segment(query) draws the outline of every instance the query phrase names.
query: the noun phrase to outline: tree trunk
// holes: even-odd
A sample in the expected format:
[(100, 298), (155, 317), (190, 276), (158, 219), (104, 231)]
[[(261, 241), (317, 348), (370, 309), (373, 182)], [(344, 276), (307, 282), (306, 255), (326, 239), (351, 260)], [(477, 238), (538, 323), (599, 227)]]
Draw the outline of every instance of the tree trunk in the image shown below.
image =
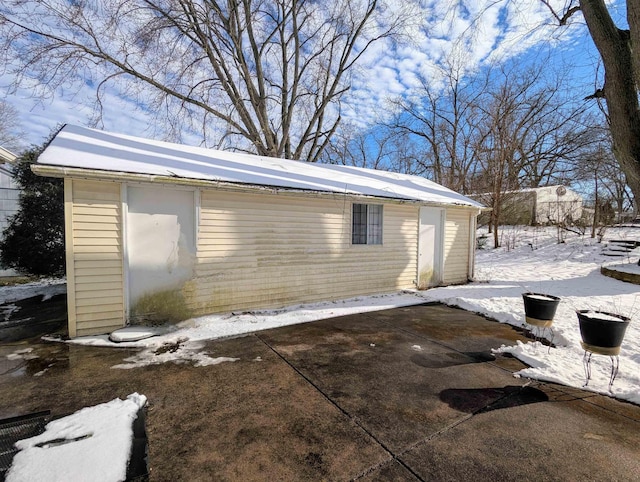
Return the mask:
[(491, 221), (493, 226), (494, 249), (500, 247), (498, 229), (499, 231), (499, 224), (500, 220), (501, 208), (500, 204), (503, 200), (499, 196), (495, 197), (492, 213)]
[(599, 208), (598, 185), (598, 176), (596, 172), (594, 180), (595, 182), (595, 189), (594, 210), (593, 219), (591, 233), (591, 239), (595, 238), (598, 221)]
[[(627, 1), (630, 31), (618, 29), (613, 22), (603, 0), (581, 0), (580, 4), (583, 15), (592, 38), (601, 56), (605, 70), (605, 84), (602, 90), (606, 101), (613, 141), (614, 154), (627, 178), (627, 182), (636, 199), (640, 199), (640, 110), (634, 73), (640, 69), (640, 13), (635, 1)], [(635, 43), (638, 47), (632, 48)]]
[[(640, 5), (637, 1), (633, 0), (631, 1), (627, 1), (627, 20), (630, 27), (629, 33), (630, 45), (633, 46), (640, 46)], [(637, 47), (631, 49), (633, 70), (635, 79), (637, 85), (640, 78), (640, 51)]]

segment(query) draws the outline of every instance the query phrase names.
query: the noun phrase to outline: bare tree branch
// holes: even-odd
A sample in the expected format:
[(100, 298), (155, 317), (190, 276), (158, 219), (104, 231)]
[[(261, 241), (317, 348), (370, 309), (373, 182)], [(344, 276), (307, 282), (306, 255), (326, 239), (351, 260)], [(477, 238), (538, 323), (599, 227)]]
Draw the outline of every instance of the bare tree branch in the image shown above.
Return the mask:
[(565, 8), (564, 13), (563, 11), (561, 17), (556, 11), (550, 4), (548, 0), (540, 0), (549, 10), (554, 17), (558, 22), (558, 26), (565, 26), (570, 18), (576, 13), (582, 9), (579, 5), (573, 5), (573, 0)]
[(601, 89), (596, 89), (596, 91), (592, 94), (588, 96), (584, 97), (583, 101), (584, 100), (597, 99), (602, 99), (606, 98), (605, 93), (603, 88)]
[(25, 146), (21, 146), (21, 139), (24, 135), (20, 123), (18, 111), (7, 101), (0, 99), (0, 146), (13, 151), (17, 154), (19, 149)]
[[(327, 3), (308, 0), (238, 0), (225, 2), (190, 0), (115, 0), (111, 2), (68, 2), (64, 0), (7, 0), (0, 9), (0, 57), (6, 70), (13, 74), (16, 86), (34, 79), (39, 81), (38, 95), (46, 95), (63, 86), (74, 85), (78, 78), (89, 79), (102, 89), (111, 84), (131, 94), (137, 103), (154, 106), (172, 128), (191, 122), (204, 132), (215, 131), (217, 144), (224, 139), (235, 148), (249, 150), (261, 155), (317, 160), (340, 124), (340, 100), (349, 87), (350, 73), (371, 45), (396, 34), (403, 18), (401, 13), (394, 19), (379, 5), (383, 0), (337, 0)], [(98, 90), (96, 113), (100, 114), (100, 94)]]

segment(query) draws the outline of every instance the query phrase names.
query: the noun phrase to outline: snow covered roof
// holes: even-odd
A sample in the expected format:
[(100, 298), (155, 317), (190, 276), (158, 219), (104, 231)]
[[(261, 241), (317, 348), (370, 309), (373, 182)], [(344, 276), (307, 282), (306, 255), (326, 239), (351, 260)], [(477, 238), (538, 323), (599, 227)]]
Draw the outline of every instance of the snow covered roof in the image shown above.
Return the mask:
[(311, 163), (208, 149), (146, 139), (70, 125), (65, 125), (39, 157), (38, 164), (62, 167), (161, 176), (310, 191), (372, 196), (386, 198), (478, 207), (483, 205), (422, 177), (348, 166)]

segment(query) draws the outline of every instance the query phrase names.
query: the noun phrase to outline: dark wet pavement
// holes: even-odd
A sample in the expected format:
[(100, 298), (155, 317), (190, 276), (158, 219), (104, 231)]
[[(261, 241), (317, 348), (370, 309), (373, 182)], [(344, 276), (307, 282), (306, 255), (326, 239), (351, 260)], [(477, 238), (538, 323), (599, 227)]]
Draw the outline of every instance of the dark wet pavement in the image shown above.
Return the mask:
[(60, 333), (66, 329), (67, 314), (66, 293), (61, 293), (48, 298), (39, 295), (17, 301), (0, 304), (0, 343), (6, 343), (32, 339), (36, 340), (44, 334)]
[(205, 367), (171, 363), (127, 370), (110, 368), (135, 352), (131, 350), (82, 347), (57, 343), (16, 342), (0, 344), (0, 418), (43, 410), (61, 415), (137, 391), (149, 397), (147, 428), (151, 480), (579, 480), (637, 480), (640, 473), (640, 407), (568, 387), (515, 378), (511, 373), (525, 366), (511, 357), (490, 354), (490, 349), (525, 338), (515, 329), (454, 308), (438, 305), (424, 305), (348, 316), (260, 332), (245, 337), (208, 342), (205, 349), (210, 356), (238, 357), (240, 361)]

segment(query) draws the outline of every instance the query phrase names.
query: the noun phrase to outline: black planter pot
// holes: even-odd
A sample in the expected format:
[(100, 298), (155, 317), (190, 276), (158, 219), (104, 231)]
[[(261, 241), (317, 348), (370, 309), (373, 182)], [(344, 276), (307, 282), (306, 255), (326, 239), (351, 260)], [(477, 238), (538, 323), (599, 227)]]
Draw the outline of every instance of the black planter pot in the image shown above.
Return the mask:
[(532, 292), (522, 294), (524, 303), (526, 319), (526, 322), (531, 325), (541, 327), (550, 327), (552, 324), (560, 298), (555, 296), (538, 293), (530, 293)]
[(584, 349), (596, 353), (607, 355), (618, 355), (630, 318), (622, 315), (598, 311), (588, 310), (580, 310), (575, 313), (577, 313)]

